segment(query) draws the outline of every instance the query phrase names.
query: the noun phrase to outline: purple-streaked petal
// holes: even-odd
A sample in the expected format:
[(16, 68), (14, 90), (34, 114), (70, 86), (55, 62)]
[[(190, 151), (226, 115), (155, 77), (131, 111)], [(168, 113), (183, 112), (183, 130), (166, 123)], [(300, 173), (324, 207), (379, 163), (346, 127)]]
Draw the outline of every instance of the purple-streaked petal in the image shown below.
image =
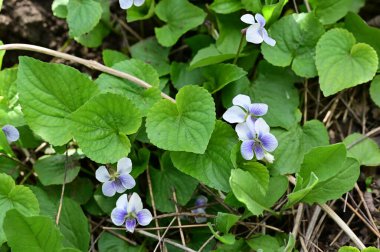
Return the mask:
[(111, 197), (115, 195), (116, 191), (116, 187), (114, 181), (109, 181), (105, 182), (102, 186), (102, 191), (105, 196)]
[(143, 205), (140, 196), (136, 193), (134, 192), (130, 198), (128, 204), (127, 212), (130, 213), (132, 212), (137, 213), (143, 209)]
[(117, 172), (120, 174), (129, 174), (132, 170), (132, 163), (131, 159), (124, 157), (126, 158), (121, 158), (117, 163)]
[(237, 106), (233, 106), (227, 110), (222, 116), (224, 120), (230, 123), (241, 123), (245, 121), (246, 113), (241, 107)]
[(262, 116), (266, 114), (268, 110), (268, 105), (263, 103), (254, 103), (249, 106), (249, 112), (255, 116)]
[(109, 181), (110, 179), (110, 175), (106, 167), (104, 166), (100, 166), (96, 171), (95, 175), (97, 180), (103, 183)]
[(256, 157), (257, 160), (260, 160), (264, 158), (264, 150), (260, 145), (256, 143), (253, 147)]
[(274, 45), (275, 47), (276, 41), (270, 37), (269, 36), (266, 30), (266, 29), (263, 28), (262, 30), (262, 34), (264, 42), (269, 45), (273, 47)]
[(18, 140), (20, 135), (19, 132), (16, 127), (12, 126), (14, 125), (7, 125), (3, 126), (2, 129), (7, 139), (8, 143), (14, 142)]
[(244, 14), (241, 18), (240, 17), (241, 21), (247, 24), (251, 24), (250, 25), (255, 23), (255, 20), (253, 15), (251, 14)]
[(151, 212), (147, 209), (143, 209), (136, 214), (136, 215), (138, 223), (142, 226), (147, 226), (151, 222), (153, 218)]
[(241, 151), (242, 157), (246, 160), (252, 160), (254, 156), (253, 147), (255, 143), (255, 141), (253, 140), (249, 140), (247, 141), (243, 141), (241, 145)]
[(261, 29), (259, 24), (256, 23), (248, 27), (246, 33), (246, 39), (247, 41), (255, 44), (259, 44), (263, 42), (263, 38), (260, 32)]
[(124, 188), (128, 189), (132, 189), (136, 184), (136, 183), (133, 177), (129, 174), (123, 174), (121, 175), (120, 175), (118, 179), (119, 179), (119, 180), (123, 186)]
[(195, 206), (200, 207), (202, 206), (203, 207), (207, 204), (208, 200), (208, 198), (202, 195), (201, 195), (197, 197), (195, 201)]
[(275, 136), (269, 133), (262, 135), (259, 139), (261, 142), (263, 147), (266, 151), (271, 152), (275, 150), (278, 146), (278, 142)]
[(125, 218), (127, 214), (126, 210), (118, 208), (114, 208), (111, 213), (111, 219), (114, 224), (118, 226), (120, 226), (124, 224), (125, 220)]
[(126, 221), (126, 230), (132, 233), (133, 233), (136, 226), (136, 219), (133, 218), (133, 219), (128, 218)]
[[(196, 209), (192, 209), (191, 212), (195, 214), (204, 214), (206, 213), (204, 208), (198, 208)], [(207, 218), (205, 217), (193, 217), (195, 218), (195, 222), (198, 223), (202, 223), (207, 222)]]
[(146, 0), (134, 0), (134, 5), (138, 7), (143, 5), (145, 1)]
[(236, 105), (242, 107), (247, 111), (249, 110), (249, 107), (251, 103), (251, 100), (249, 96), (240, 94), (236, 96), (235, 96), (232, 101), (233, 105)]
[(269, 133), (270, 129), (269, 125), (266, 123), (264, 119), (260, 118), (258, 118), (255, 123), (254, 125), (255, 127), (255, 131), (259, 138), (263, 135)]
[(239, 139), (243, 141), (250, 140), (252, 140), (254, 137), (254, 133), (250, 128), (247, 123), (240, 123), (236, 125), (235, 130), (238, 135)]
[(119, 0), (119, 2), (120, 8), (125, 9), (130, 9), (128, 8), (132, 7), (134, 1), (132, 0)]
[(120, 209), (125, 209), (126, 212), (127, 210), (128, 202), (128, 198), (127, 194), (124, 194), (120, 196), (116, 202), (116, 207)]
[(126, 188), (125, 188), (121, 181), (120, 182), (120, 178), (119, 180), (118, 178), (113, 181), (114, 183), (114, 185), (116, 189), (116, 190), (118, 193), (122, 193), (126, 191), (128, 189)]
[(264, 27), (266, 22), (265, 18), (260, 14), (258, 12), (255, 16), (256, 21), (260, 24), (261, 27)]

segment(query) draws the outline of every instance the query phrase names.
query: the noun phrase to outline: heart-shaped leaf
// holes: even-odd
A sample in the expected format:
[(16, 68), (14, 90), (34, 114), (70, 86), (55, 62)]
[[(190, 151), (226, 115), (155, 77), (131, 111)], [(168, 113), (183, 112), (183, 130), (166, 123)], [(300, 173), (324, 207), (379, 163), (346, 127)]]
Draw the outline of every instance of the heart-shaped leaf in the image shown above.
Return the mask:
[(316, 64), (320, 79), (321, 88), (325, 96), (328, 96), (336, 93), (346, 88), (349, 88), (371, 80), (375, 75), (378, 65), (378, 58), (375, 50), (367, 44), (363, 43), (356, 43), (355, 37), (351, 33), (344, 29), (336, 28), (325, 33), (318, 42), (316, 50)]
[(148, 113), (146, 124), (148, 137), (153, 144), (160, 148), (167, 150), (192, 152), (202, 154), (205, 152), (215, 125), (215, 105), (212, 97), (205, 89), (197, 86), (184, 86), (178, 93), (176, 97), (176, 104), (166, 100), (162, 100), (154, 105)]

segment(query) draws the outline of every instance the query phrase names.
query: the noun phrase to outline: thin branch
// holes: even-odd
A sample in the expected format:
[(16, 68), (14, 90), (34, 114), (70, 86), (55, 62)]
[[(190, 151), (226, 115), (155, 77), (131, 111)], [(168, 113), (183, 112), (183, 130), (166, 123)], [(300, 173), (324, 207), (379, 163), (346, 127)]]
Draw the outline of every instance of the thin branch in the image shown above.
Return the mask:
[[(185, 236), (184, 235), (183, 231), (181, 227), (182, 226), (181, 221), (179, 216), (177, 216), (177, 221), (180, 228), (179, 229), (180, 233), (181, 241), (184, 246), (186, 246)], [(179, 213), (179, 210), (177, 204), (177, 199), (175, 190), (173, 187), (173, 196), (174, 204), (176, 212), (177, 213)]]
[(297, 210), (297, 214), (295, 219), (295, 223), (293, 228), (292, 233), (294, 237), (295, 240), (296, 238), (298, 233), (299, 227), (301, 223), (301, 220), (303, 213), (304, 204), (302, 203), (300, 203)]
[(176, 218), (173, 218), (171, 222), (170, 222), (168, 226), (165, 230), (161, 238), (159, 239), (157, 244), (153, 252), (156, 252), (161, 243), (169, 229), (170, 229), (171, 226), (174, 222)]
[[(208, 224), (190, 224), (192, 225), (188, 225), (174, 226), (173, 225), (169, 226), (161, 227), (163, 226), (157, 227), (144, 228), (140, 227), (135, 229), (136, 230), (155, 231), (158, 230), (175, 229), (184, 228), (182, 229), (191, 228), (199, 228), (208, 227)], [(103, 229), (108, 230), (125, 230), (125, 228), (123, 227), (102, 227)]]
[(214, 239), (215, 235), (213, 234), (209, 239), (205, 241), (203, 245), (199, 248), (198, 252), (204, 251), (202, 250)]
[[(109, 229), (107, 229), (103, 227), (104, 230), (123, 240), (127, 242), (132, 245), (137, 246), (137, 243), (135, 241), (131, 240), (124, 236), (116, 232)], [(125, 231), (125, 228), (124, 229)]]
[(68, 149), (66, 144), (66, 153), (65, 157), (64, 174), (63, 184), (62, 186), (61, 193), (58, 210), (56, 218), (56, 225), (60, 224), (59, 223), (60, 218), (63, 204), (63, 200), (65, 191), (65, 187), (67, 174), (68, 166)]
[[(129, 74), (106, 66), (96, 61), (92, 60), (88, 60), (68, 54), (54, 50), (43, 47), (27, 44), (7, 44), (0, 46), (0, 50), (20, 50), (31, 51), (48, 55), (77, 63), (85, 66), (89, 68), (115, 76), (121, 78), (126, 79), (137, 85), (146, 89), (153, 87), (146, 82), (134, 76)], [(174, 103), (175, 103), (175, 99), (174, 99), (166, 94), (161, 92), (161, 97), (162, 97)]]
[(182, 212), (180, 213), (173, 213), (158, 215), (156, 218), (158, 219), (172, 217), (182, 216), (195, 217), (201, 217), (212, 218), (216, 218), (216, 215), (206, 214), (200, 213), (196, 213)]

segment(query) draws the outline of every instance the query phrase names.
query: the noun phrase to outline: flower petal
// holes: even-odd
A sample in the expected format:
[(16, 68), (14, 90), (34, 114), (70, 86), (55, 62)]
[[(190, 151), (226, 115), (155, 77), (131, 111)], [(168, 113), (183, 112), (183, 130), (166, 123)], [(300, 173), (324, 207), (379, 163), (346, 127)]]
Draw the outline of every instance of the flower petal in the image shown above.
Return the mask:
[(247, 111), (249, 110), (249, 107), (251, 103), (251, 100), (249, 96), (245, 95), (244, 95), (238, 94), (240, 95), (235, 96), (232, 101), (233, 105), (236, 105), (242, 107)]
[(241, 123), (245, 121), (246, 113), (241, 107), (237, 106), (233, 106), (227, 110), (222, 116), (224, 120), (230, 123)]
[(111, 213), (111, 219), (114, 224), (118, 226), (120, 226), (124, 224), (127, 213), (125, 209), (115, 208), (114, 208)]
[(248, 27), (246, 33), (246, 39), (247, 41), (255, 44), (259, 44), (263, 42), (263, 38), (261, 34), (260, 33), (260, 29), (261, 31), (260, 25), (256, 23)]
[(275, 150), (278, 146), (278, 142), (275, 136), (269, 133), (263, 135), (259, 138), (261, 142), (263, 147), (266, 151), (271, 152)]
[(266, 22), (265, 18), (260, 14), (258, 12), (255, 16), (256, 21), (260, 24), (261, 27), (264, 27)]
[(240, 123), (236, 125), (235, 130), (238, 135), (239, 139), (243, 141), (248, 140), (252, 140), (254, 137), (254, 133), (250, 128), (247, 123)]
[(130, 9), (128, 8), (132, 7), (133, 3), (133, 0), (119, 0), (119, 2), (120, 8), (125, 9)]
[(116, 180), (115, 178), (114, 185), (115, 187), (117, 192), (120, 193), (122, 193), (126, 191), (127, 190), (122, 183), (118, 177)]
[(258, 160), (260, 160), (264, 158), (264, 149), (260, 146), (262, 145), (256, 144), (255, 144), (253, 148), (256, 156), (257, 161)]
[(276, 42), (275, 40), (269, 37), (267, 32), (266, 29), (263, 28), (262, 30), (262, 34), (264, 42), (273, 47), (274, 45), (275, 47)]
[(266, 123), (264, 119), (260, 118), (258, 118), (255, 123), (254, 125), (256, 134), (260, 137), (259, 138), (263, 135), (269, 133), (270, 129), (269, 125)]
[(134, 192), (130, 198), (128, 204), (127, 212), (130, 213), (132, 212), (137, 213), (143, 209), (143, 205), (140, 196), (136, 193)]
[(116, 187), (114, 181), (109, 181), (105, 182), (102, 186), (102, 191), (105, 196), (111, 197), (115, 195), (116, 191)]
[(8, 125), (3, 126), (2, 129), (8, 141), (8, 143), (14, 142), (18, 140), (20, 135), (18, 130), (17, 129), (17, 128), (12, 125), (6, 124)]
[(116, 207), (121, 209), (125, 209), (127, 212), (128, 200), (128, 195), (126, 194), (124, 194), (120, 196), (116, 202)]
[[(192, 209), (191, 212), (195, 214), (206, 214), (205, 209), (203, 208), (198, 208), (196, 209)], [(207, 218), (205, 217), (193, 217), (195, 218), (195, 222), (198, 223), (203, 223), (207, 222)]]
[(255, 116), (262, 116), (266, 114), (268, 110), (268, 105), (263, 103), (254, 103), (249, 106), (249, 112)]
[(136, 183), (133, 177), (129, 174), (123, 174), (121, 175), (120, 175), (118, 179), (119, 179), (124, 188), (128, 189), (132, 189), (136, 184)]
[(132, 218), (128, 218), (126, 221), (126, 230), (132, 233), (133, 233), (136, 226), (136, 219)]
[(136, 215), (138, 223), (142, 226), (147, 226), (151, 222), (153, 218), (151, 212), (147, 209), (143, 209), (136, 214)]
[(143, 5), (145, 1), (146, 0), (134, 0), (134, 5), (138, 7)]
[(247, 24), (254, 24), (255, 22), (254, 16), (251, 14), (244, 14), (241, 18), (240, 17), (241, 21)]
[(208, 200), (208, 198), (202, 195), (201, 195), (197, 197), (195, 201), (195, 206), (199, 207), (203, 207), (207, 204)]
[(121, 158), (117, 163), (117, 172), (120, 174), (129, 174), (132, 170), (132, 162), (130, 158), (124, 157), (125, 158)]
[(267, 152), (265, 152), (264, 157), (265, 160), (269, 163), (273, 163), (275, 159), (274, 156)]
[(110, 175), (106, 167), (104, 166), (100, 166), (96, 171), (95, 175), (97, 180), (103, 183), (109, 181), (110, 179)]
[(241, 151), (242, 157), (246, 160), (252, 160), (254, 156), (253, 147), (255, 143), (255, 141), (253, 140), (249, 140), (247, 141), (243, 141), (241, 145)]

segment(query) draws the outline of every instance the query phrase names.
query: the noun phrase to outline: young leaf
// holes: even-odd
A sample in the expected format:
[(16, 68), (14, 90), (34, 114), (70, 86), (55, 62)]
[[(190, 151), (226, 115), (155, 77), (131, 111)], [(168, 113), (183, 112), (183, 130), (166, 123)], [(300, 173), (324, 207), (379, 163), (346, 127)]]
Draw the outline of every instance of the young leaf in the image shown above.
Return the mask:
[(367, 44), (363, 43), (356, 43), (355, 37), (351, 33), (344, 29), (338, 28), (334, 28), (325, 33), (318, 42), (316, 52), (316, 65), (319, 73), (321, 89), (326, 97), (327, 96), (334, 94), (346, 88), (352, 87), (371, 80), (375, 76), (378, 65), (378, 58), (375, 50)]
[(235, 12), (243, 8), (243, 6), (240, 0), (216, 0), (210, 5), (210, 9), (211, 9), (215, 12), (221, 14), (227, 14)]
[(248, 240), (247, 239), (247, 243), (250, 247), (250, 248), (255, 250), (256, 251), (260, 249), (264, 251), (262, 252), (271, 251), (279, 251), (280, 248), (282, 244), (275, 238), (271, 236), (267, 235), (261, 235)]
[(223, 53), (217, 49), (216, 44), (212, 44), (207, 47), (200, 49), (194, 57), (190, 63), (190, 70), (199, 67), (206, 66), (223, 62), (227, 60), (233, 59), (236, 57), (236, 53)]
[[(117, 252), (145, 252), (147, 251), (142, 245), (138, 247), (133, 246), (129, 244), (129, 243), (114, 235), (106, 232), (103, 232), (100, 236), (98, 243), (98, 246), (99, 252), (110, 252), (108, 251)], [(120, 235), (125, 235), (125, 232), (120, 232)]]
[(77, 37), (89, 32), (98, 24), (102, 15), (102, 7), (100, 3), (94, 0), (69, 0), (67, 7), (67, 24), (68, 22), (70, 36)]
[(325, 25), (334, 23), (345, 16), (352, 6), (352, 0), (325, 0), (321, 1), (317, 0), (311, 0), (310, 2), (313, 8), (313, 11), (323, 24)]
[(213, 188), (225, 191), (229, 191), (230, 189), (228, 181), (230, 176), (231, 170), (233, 167), (230, 158), (231, 151), (233, 147), (237, 142), (236, 133), (232, 130), (230, 126), (223, 122), (217, 121), (213, 132), (204, 154), (199, 154), (184, 152), (172, 152), (171, 156), (174, 166), (181, 171), (195, 178)]
[[(347, 156), (357, 159), (361, 165), (370, 166), (376, 166), (380, 165), (380, 150), (378, 144), (373, 140), (362, 135), (358, 133), (354, 133), (346, 137), (343, 142), (346, 146), (348, 148), (348, 152)], [(354, 143), (364, 137), (365, 139), (353, 145)]]
[(226, 213), (218, 212), (216, 220), (216, 229), (225, 234), (229, 233), (229, 231), (234, 224), (240, 219), (240, 216), (235, 215)]
[(70, 114), (79, 108), (93, 96), (98, 93), (98, 88), (88, 77), (75, 69), (61, 64), (56, 64), (46, 63), (27, 57), (20, 57), (20, 62), (17, 80), (17, 86), (25, 118), (31, 129), (45, 140), (54, 145), (63, 145), (72, 138), (69, 127), (71, 122), (67, 118)]
[(140, 20), (145, 20), (150, 18), (154, 15), (155, 5), (155, 1), (153, 0), (146, 0), (142, 6), (133, 6), (129, 9), (128, 10), (127, 15), (127, 19), (128, 23)]
[(4, 229), (8, 239), (8, 243), (14, 252), (22, 252), (26, 251), (35, 252), (45, 252), (60, 251), (62, 246), (61, 242), (62, 236), (53, 222), (53, 220), (48, 217), (40, 216), (35, 216), (29, 217), (25, 216), (15, 209), (7, 212), (4, 222)]
[(177, 42), (180, 37), (188, 31), (202, 24), (207, 14), (201, 9), (190, 3), (186, 0), (178, 0), (174, 1), (170, 0), (162, 0), (157, 4), (155, 12), (158, 17), (167, 24), (159, 28), (155, 28), (155, 32), (159, 43), (164, 46), (168, 47), (173, 46)]
[(128, 59), (128, 56), (121, 52), (114, 50), (110, 49), (106, 49), (102, 51), (102, 55), (103, 61), (106, 66), (111, 67), (117, 63), (124, 61)]
[(87, 33), (74, 37), (75, 40), (81, 44), (87, 47), (92, 48), (98, 47), (102, 44), (103, 40), (110, 32), (111, 31), (109, 27), (105, 22), (101, 21), (92, 29), (92, 30)]
[(370, 94), (371, 98), (376, 105), (380, 107), (380, 75), (378, 75), (372, 80), (370, 88)]
[(191, 152), (201, 154), (205, 152), (213, 130), (215, 125), (215, 104), (210, 94), (204, 88), (193, 86), (185, 86), (180, 90), (176, 96), (176, 103), (166, 100), (162, 100), (158, 102), (152, 107), (148, 113), (146, 124), (148, 137), (152, 143), (158, 147), (166, 150)]
[(131, 134), (136, 133), (140, 126), (142, 121), (141, 115), (138, 109), (125, 96), (109, 93), (97, 95), (80, 108), (69, 117), (71, 121), (71, 130), (74, 137), (78, 142), (81, 148), (86, 155), (93, 160), (99, 163), (115, 163), (121, 158), (127, 156), (130, 151), (131, 144), (127, 136)]

